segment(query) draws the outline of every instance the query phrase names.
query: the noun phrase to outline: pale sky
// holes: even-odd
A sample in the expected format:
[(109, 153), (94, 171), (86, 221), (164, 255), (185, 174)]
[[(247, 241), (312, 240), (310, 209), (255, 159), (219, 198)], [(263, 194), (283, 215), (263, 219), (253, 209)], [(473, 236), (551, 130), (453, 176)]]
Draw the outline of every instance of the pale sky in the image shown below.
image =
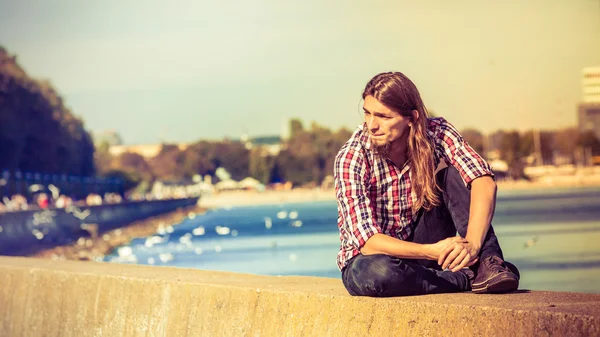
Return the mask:
[(185, 1), (22, 1), (0, 0), (0, 44), (17, 56), (20, 63), (32, 77), (50, 79), (74, 114), (83, 118), (87, 130), (98, 131), (112, 129), (119, 132), (127, 144), (195, 141), (201, 139), (239, 138), (245, 132), (252, 136), (279, 134), (286, 118), (299, 117), (308, 125), (312, 121), (336, 129), (343, 126), (353, 129), (361, 122), (360, 95), (367, 81), (377, 73), (391, 70), (404, 72), (419, 88), (427, 107), (459, 128), (474, 127), (485, 132), (501, 129), (557, 128), (576, 125), (576, 106), (581, 97), (581, 69), (600, 65), (600, 0), (530, 0), (484, 1), (480, 0), (378, 1)]

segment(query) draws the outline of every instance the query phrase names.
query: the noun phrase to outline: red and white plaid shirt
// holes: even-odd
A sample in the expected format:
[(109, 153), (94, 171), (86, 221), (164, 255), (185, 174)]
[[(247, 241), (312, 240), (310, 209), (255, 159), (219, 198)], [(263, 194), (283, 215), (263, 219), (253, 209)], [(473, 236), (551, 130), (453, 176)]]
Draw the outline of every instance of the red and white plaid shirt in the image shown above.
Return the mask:
[[(334, 173), (336, 193), (338, 204), (338, 225), (340, 233), (341, 244), (337, 259), (338, 268), (341, 270), (351, 258), (360, 253), (360, 249), (371, 236), (377, 233), (382, 233), (405, 241), (411, 235), (417, 214), (413, 208), (417, 198), (411, 187), (411, 174), (410, 165), (406, 164), (403, 168), (399, 168), (390, 161), (376, 154), (371, 150), (367, 127), (364, 123), (358, 127), (351, 137), (342, 147), (335, 159)], [(488, 163), (472, 149), (455, 128), (443, 118), (429, 118), (428, 123), (428, 136), (434, 144), (436, 166), (442, 158), (446, 163), (456, 168), (467, 186), (476, 178), (486, 175), (494, 176)]]

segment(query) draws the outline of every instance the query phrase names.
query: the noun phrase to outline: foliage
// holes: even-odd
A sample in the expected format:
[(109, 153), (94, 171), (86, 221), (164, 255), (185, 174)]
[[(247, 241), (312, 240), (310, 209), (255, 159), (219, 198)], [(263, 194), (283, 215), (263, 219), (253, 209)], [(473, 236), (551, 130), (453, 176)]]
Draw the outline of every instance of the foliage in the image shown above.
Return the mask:
[(30, 78), (18, 64), (15, 57), (8, 54), (5, 49), (0, 47), (0, 145), (0, 169), (16, 170), (55, 174), (71, 174), (81, 176), (89, 176), (95, 174), (94, 159), (94, 147), (90, 135), (86, 132), (80, 119), (74, 116), (64, 104), (62, 99), (47, 81), (38, 81)]
[(577, 137), (576, 143), (577, 145), (583, 148), (587, 148), (591, 149), (593, 155), (600, 155), (600, 142), (593, 131), (587, 131), (582, 133)]
[(461, 130), (461, 134), (466, 142), (479, 154), (484, 155), (484, 137), (481, 132), (473, 128), (469, 128), (462, 131)]
[(500, 147), (500, 157), (507, 162), (509, 169), (508, 175), (514, 179), (520, 179), (525, 178), (524, 171), (525, 164), (524, 161), (524, 157), (530, 153), (531, 141), (524, 140), (517, 131), (511, 131), (507, 132), (503, 132)]

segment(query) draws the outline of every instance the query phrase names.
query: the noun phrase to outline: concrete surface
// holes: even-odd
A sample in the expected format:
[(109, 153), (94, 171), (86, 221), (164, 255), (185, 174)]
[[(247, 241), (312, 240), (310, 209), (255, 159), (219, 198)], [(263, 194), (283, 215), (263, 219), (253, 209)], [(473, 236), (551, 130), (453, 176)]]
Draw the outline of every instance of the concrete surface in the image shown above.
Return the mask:
[(307, 277), (274, 277), (174, 268), (137, 266), (90, 262), (56, 261), (14, 257), (0, 257), (0, 334), (4, 336), (376, 336), (431, 335), (454, 336), (600, 336), (600, 295), (595, 294), (522, 291), (513, 294), (499, 295), (451, 294), (379, 299), (349, 296), (338, 279)]

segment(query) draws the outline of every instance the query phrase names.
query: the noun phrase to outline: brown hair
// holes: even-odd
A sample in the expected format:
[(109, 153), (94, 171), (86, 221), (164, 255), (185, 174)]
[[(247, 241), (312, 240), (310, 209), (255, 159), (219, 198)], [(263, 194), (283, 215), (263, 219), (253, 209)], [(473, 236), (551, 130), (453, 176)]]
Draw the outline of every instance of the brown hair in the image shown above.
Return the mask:
[[(378, 74), (368, 82), (363, 93), (362, 97), (372, 96), (384, 105), (394, 111), (411, 120), (412, 124), (408, 138), (408, 159), (412, 171), (412, 184), (417, 197), (415, 207), (417, 211), (423, 207), (427, 210), (440, 204), (437, 192), (439, 188), (436, 182), (435, 173), (434, 148), (427, 135), (427, 125), (428, 113), (423, 103), (418, 90), (413, 82), (403, 74), (399, 72), (387, 72)], [(413, 109), (418, 112), (418, 117), (415, 121), (412, 113)]]

